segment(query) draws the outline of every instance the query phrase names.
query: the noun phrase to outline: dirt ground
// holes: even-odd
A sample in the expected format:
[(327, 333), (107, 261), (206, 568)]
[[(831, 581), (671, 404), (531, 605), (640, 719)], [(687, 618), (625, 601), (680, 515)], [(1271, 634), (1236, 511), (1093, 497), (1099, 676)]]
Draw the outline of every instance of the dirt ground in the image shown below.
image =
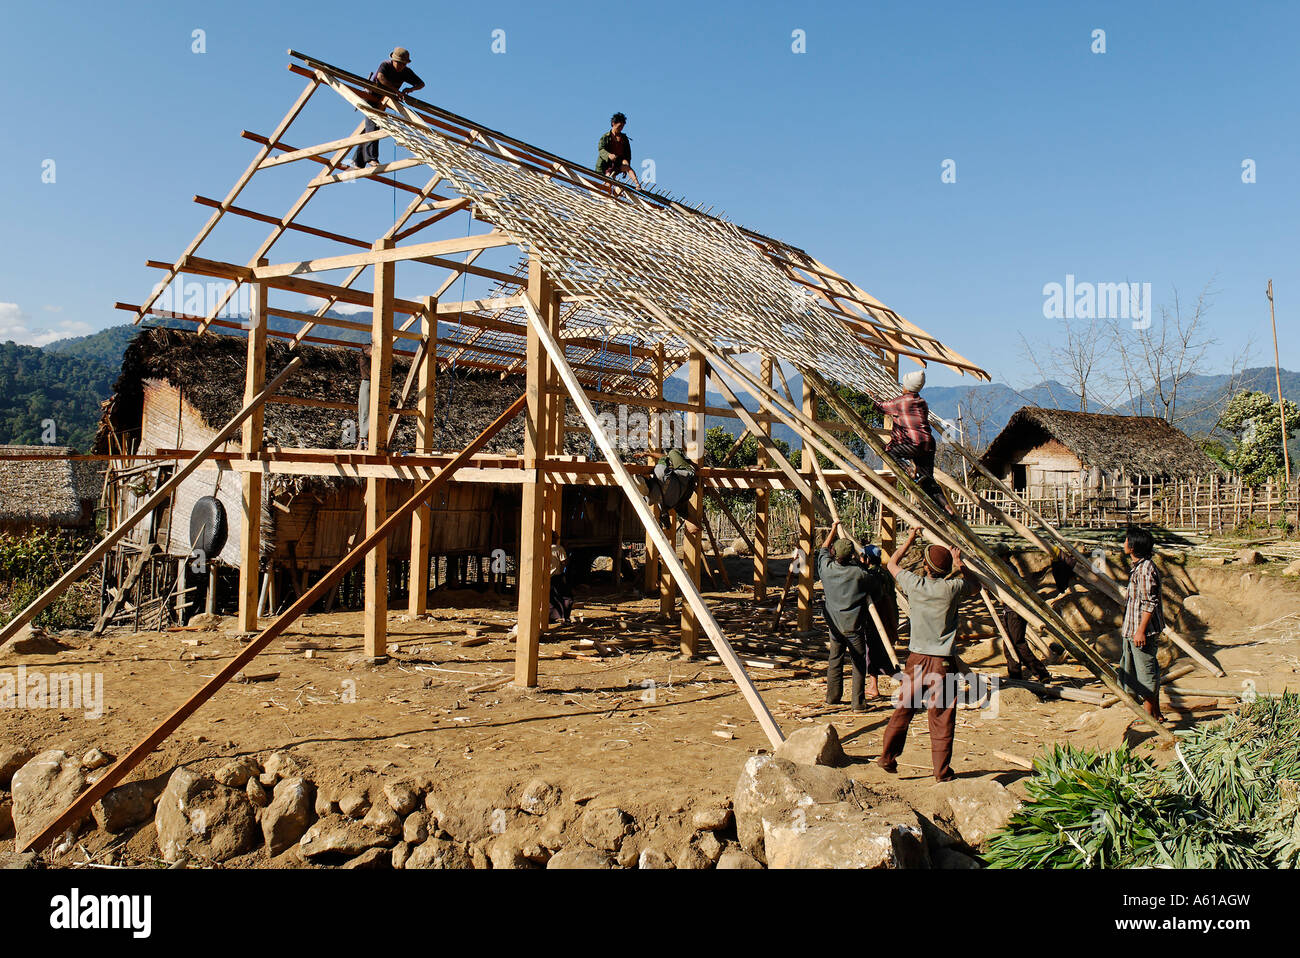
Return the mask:
[[(771, 748), (725, 669), (700, 657), (684, 661), (677, 652), (678, 623), (659, 621), (657, 599), (579, 592), (574, 622), (544, 635), (538, 688), (476, 688), (513, 674), (514, 596), (441, 591), (425, 620), (390, 614), (390, 661), (376, 666), (363, 659), (361, 612), (310, 616), (300, 621), (246, 671), (259, 681), (228, 685), (167, 740), (130, 778), (164, 778), (179, 765), (195, 763), (208, 771), (232, 757), (288, 750), (308, 763), (319, 787), (358, 775), (408, 778), (490, 802), (511, 794), (530, 779), (541, 775), (571, 795), (617, 805), (668, 828), (689, 821), (691, 809), (730, 798), (745, 758)], [(95, 746), (121, 756), (240, 650), (240, 639), (219, 630), (59, 636), (70, 648), (57, 655), (9, 657), (0, 667), (104, 673), (104, 717), (90, 720), (78, 711), (0, 709), (0, 743), (80, 753)], [(932, 786), (925, 721), (916, 718), (896, 777), (872, 765), (891, 706), (882, 696), (866, 714), (825, 707), (825, 653), (822, 635), (796, 635), (792, 600), (779, 636), (770, 632), (772, 611), (784, 574), (777, 564), (767, 603), (755, 609), (748, 589), (706, 593), (724, 629), (747, 654), (773, 657), (778, 667), (749, 670), (786, 733), (806, 723), (833, 722), (851, 761), (851, 776), (909, 800)], [(1174, 683), (1199, 688), (1236, 689), (1249, 680), (1260, 692), (1300, 687), (1300, 585), (1263, 566), (1186, 569), (1184, 585), (1198, 589), (1193, 637), (1229, 674), (1224, 680), (1194, 671)], [(959, 711), (954, 767), (960, 776), (991, 776), (1011, 788), (1028, 773), (1008, 756), (1030, 759), (1051, 741), (1112, 748), (1124, 739), (1131, 715), (1126, 709), (1039, 698), (1021, 689), (1003, 694), (997, 709)], [(126, 840), (92, 832), (58, 861), (72, 865), (93, 856), (130, 864), (157, 860), (152, 825)], [(1221, 716), (1231, 699), (1199, 696), (1165, 713), (1180, 727)], [(976, 638), (959, 650), (970, 666), (1003, 675), (1003, 659), (989, 640)], [(980, 606), (970, 605), (962, 634), (992, 635), (992, 624)], [(1090, 679), (1082, 667), (1061, 662), (1051, 669), (1061, 679)], [(736, 581), (745, 581), (750, 559), (729, 559)], [(1149, 750), (1153, 743), (1135, 725), (1128, 739)], [(266, 865), (265, 851), (229, 864)], [(602, 657), (592, 642), (625, 644)], [(271, 864), (299, 865), (291, 850)], [(317, 645), (309, 652), (287, 642)]]

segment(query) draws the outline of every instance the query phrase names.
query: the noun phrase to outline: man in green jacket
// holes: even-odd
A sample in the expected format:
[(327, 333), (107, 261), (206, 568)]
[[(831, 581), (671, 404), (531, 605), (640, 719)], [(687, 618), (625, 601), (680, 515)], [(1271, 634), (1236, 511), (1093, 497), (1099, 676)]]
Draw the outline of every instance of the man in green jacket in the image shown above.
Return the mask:
[(835, 521), (816, 555), (816, 571), (823, 584), (823, 609), (829, 632), (826, 704), (840, 704), (843, 690), (843, 663), (846, 652), (850, 660), (852, 676), (851, 705), (855, 712), (867, 712), (867, 695), (874, 699), (878, 694), (877, 675), (886, 671), (887, 658), (882, 646), (869, 640), (876, 633), (866, 604), (872, 600), (879, 606), (882, 600), (881, 585), (883, 579), (857, 561), (853, 541), (840, 536), (840, 524)]
[(935, 544), (927, 547), (924, 557), (925, 577), (903, 568), (899, 563), (918, 537), (919, 528), (915, 527), (886, 566), (908, 601), (910, 625), (909, 656), (905, 666), (897, 707), (884, 732), (882, 752), (876, 763), (887, 772), (897, 772), (897, 758), (903, 750), (911, 717), (923, 707), (928, 713), (933, 773), (937, 782), (949, 781), (956, 777), (950, 766), (956, 723), (956, 687), (948, 678), (953, 665), (958, 606), (963, 598), (978, 592), (981, 584), (962, 563), (960, 550)]
[(637, 175), (631, 164), (630, 138), (622, 132), (626, 122), (625, 115), (618, 111), (611, 118), (611, 129), (601, 136), (598, 143), (597, 172), (612, 179), (620, 175), (628, 174), (639, 190), (640, 184)]

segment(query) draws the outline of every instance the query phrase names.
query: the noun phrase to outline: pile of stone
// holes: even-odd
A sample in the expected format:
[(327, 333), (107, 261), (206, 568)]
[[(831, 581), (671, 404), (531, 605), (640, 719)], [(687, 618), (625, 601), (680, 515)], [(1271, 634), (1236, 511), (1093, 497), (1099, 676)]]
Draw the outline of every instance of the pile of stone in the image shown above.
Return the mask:
[[(666, 814), (631, 812), (590, 792), (565, 790), (539, 777), (514, 788), (500, 801), (435, 788), (430, 781), (397, 780), (363, 772), (348, 774), (318, 789), (308, 764), (288, 751), (235, 758), (208, 772), (212, 762), (177, 768), (168, 777), (117, 786), (93, 807), (93, 817), (53, 843), (54, 859), (73, 847), (79, 830), (91, 828), (115, 835), (153, 826), (159, 857), (172, 864), (257, 863), (273, 858), (287, 866), (361, 868), (607, 868), (918, 867), (973, 868), (981, 844), (1016, 808), (1015, 799), (993, 780), (960, 781), (937, 787), (923, 809), (854, 781), (838, 768), (846, 760), (831, 724), (797, 730), (776, 753), (750, 757), (742, 770), (733, 801), (713, 800)], [(20, 850), (113, 760), (99, 748), (78, 757), (56, 748), (34, 755), (22, 749), (0, 748), (0, 838), (12, 837)]]

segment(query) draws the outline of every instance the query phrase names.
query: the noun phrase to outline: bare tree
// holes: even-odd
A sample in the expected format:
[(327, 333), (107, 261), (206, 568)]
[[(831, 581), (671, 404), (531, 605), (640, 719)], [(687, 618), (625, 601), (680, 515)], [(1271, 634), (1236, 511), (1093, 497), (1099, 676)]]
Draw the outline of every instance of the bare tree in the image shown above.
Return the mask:
[(1159, 307), (1160, 321), (1143, 326), (1112, 320), (1108, 328), (1111, 353), (1119, 360), (1120, 395), (1127, 393), (1134, 415), (1154, 414), (1174, 425), (1196, 418), (1217, 407), (1221, 416), (1223, 407), (1239, 386), (1253, 345), (1249, 340), (1231, 359), (1229, 388), (1188, 402), (1182, 390), (1191, 379), (1206, 374), (1207, 355), (1221, 343), (1207, 329), (1207, 318), (1215, 293), (1212, 279), (1198, 294), (1193, 304), (1186, 309), (1175, 287), (1171, 306)]
[(1035, 346), (1021, 333), (1022, 350), (1029, 361), (1035, 366), (1055, 405), (1062, 406), (1051, 383), (1058, 380), (1069, 386), (1078, 402), (1079, 411), (1089, 411), (1090, 385), (1106, 379), (1103, 370), (1099, 368), (1108, 340), (1108, 331), (1102, 320), (1090, 319), (1062, 319), (1058, 321), (1059, 334), (1049, 341)]

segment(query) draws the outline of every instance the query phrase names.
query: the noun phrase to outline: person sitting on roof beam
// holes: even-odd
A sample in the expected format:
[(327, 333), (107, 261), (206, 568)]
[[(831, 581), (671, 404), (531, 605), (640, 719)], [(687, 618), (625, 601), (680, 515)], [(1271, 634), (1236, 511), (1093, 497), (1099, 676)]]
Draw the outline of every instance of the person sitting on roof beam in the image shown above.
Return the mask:
[(623, 113), (617, 112), (610, 118), (611, 128), (599, 138), (596, 171), (612, 180), (621, 175), (629, 175), (639, 190), (641, 185), (636, 173), (631, 164), (630, 138), (622, 132), (627, 120)]
[[(390, 96), (400, 97), (423, 88), (425, 84), (409, 67), (410, 55), (405, 48), (397, 47), (392, 52), (369, 77), (370, 82), (390, 91)], [(356, 167), (361, 168), (379, 164), (379, 141), (375, 140), (358, 145), (355, 152)], [(368, 91), (362, 91), (359, 95), (364, 100), (377, 108), (383, 108), (383, 97)], [(368, 117), (365, 122), (364, 133), (375, 132), (379, 127)], [(405, 90), (403, 84), (410, 84)]]

